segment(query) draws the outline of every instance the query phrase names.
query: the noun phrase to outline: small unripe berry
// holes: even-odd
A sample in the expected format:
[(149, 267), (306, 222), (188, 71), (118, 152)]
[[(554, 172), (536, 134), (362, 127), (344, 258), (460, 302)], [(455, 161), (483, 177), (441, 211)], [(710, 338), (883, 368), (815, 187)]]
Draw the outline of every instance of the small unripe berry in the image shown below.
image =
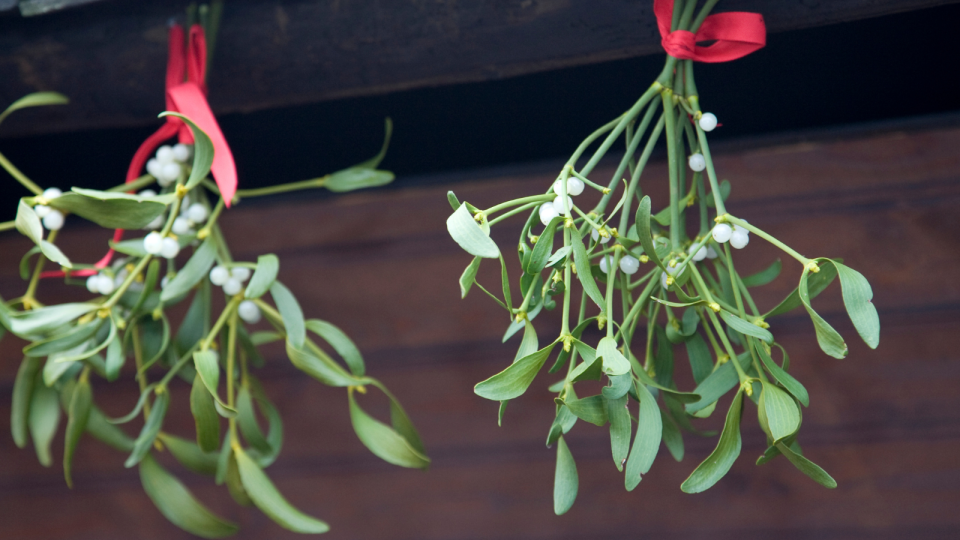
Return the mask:
[(52, 231), (58, 230), (62, 228), (64, 224), (64, 215), (58, 210), (52, 208), (42, 220), (42, 223), (45, 228)]
[(158, 232), (151, 232), (145, 236), (143, 241), (144, 249), (147, 253), (155, 255), (160, 253), (163, 245), (163, 238)]
[(732, 229), (729, 224), (724, 223), (720, 223), (713, 228), (712, 235), (715, 241), (719, 243), (724, 243), (730, 240), (732, 233)]
[(700, 128), (707, 132), (711, 131), (717, 127), (718, 123), (717, 117), (713, 113), (707, 112), (708, 113), (703, 113), (699, 121)]
[(211, 281), (214, 285), (221, 286), (225, 284), (227, 280), (231, 277), (229, 270), (225, 267), (217, 265), (210, 272), (209, 277)]
[(689, 156), (688, 160), (688, 164), (691, 169), (696, 172), (699, 172), (704, 170), (706, 166), (705, 158), (701, 153), (696, 153)]

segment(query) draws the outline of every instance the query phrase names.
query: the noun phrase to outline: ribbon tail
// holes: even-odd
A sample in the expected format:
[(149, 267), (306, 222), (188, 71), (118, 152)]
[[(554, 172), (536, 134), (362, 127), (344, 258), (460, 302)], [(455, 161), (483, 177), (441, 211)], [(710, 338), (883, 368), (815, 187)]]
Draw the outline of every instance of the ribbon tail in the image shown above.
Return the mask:
[(226, 206), (229, 207), (236, 191), (237, 183), (236, 167), (232, 153), (201, 89), (196, 83), (188, 82), (169, 89), (168, 93), (178, 112), (189, 118), (208, 135), (214, 147), (214, 156), (211, 170)]

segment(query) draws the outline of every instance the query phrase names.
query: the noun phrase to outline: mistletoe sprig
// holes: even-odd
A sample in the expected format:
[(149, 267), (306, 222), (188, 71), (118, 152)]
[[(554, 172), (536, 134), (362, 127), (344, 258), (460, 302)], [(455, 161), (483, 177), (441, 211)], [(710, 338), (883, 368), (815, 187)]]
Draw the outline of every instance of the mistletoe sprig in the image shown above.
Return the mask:
[[(195, 146), (162, 146), (147, 165), (148, 173), (133, 181), (105, 191), (41, 189), (0, 154), (0, 164), (35, 195), (20, 200), (16, 221), (0, 225), (0, 230), (14, 227), (37, 244), (23, 258), (20, 272), (29, 285), (22, 297), (0, 303), (0, 324), (11, 333), (29, 342), (14, 385), (11, 424), (13, 439), (22, 449), (32, 437), (41, 464), (52, 464), (50, 445), (64, 409), (67, 416), (63, 465), (66, 482), (72, 487), (73, 453), (85, 433), (129, 455), (124, 466), (138, 467), (145, 492), (169, 521), (194, 534), (213, 539), (236, 533), (237, 525), (209, 511), (155, 456), (166, 451), (187, 470), (214, 477), (240, 505), (257, 507), (282, 527), (301, 533), (323, 533), (329, 525), (292, 507), (277, 490), (264, 470), (276, 460), (283, 443), (283, 420), (253, 372), (265, 362), (257, 347), (282, 340), (292, 364), (326, 386), (345, 388), (352, 424), (359, 439), (378, 457), (402, 467), (426, 468), (430, 462), (419, 435), (399, 402), (381, 382), (367, 375), (361, 351), (338, 327), (326, 321), (306, 318), (293, 293), (277, 279), (280, 260), (273, 254), (260, 255), (256, 262), (235, 261), (217, 221), (226, 203), (209, 177), (214, 148), (206, 134), (182, 115), (193, 134)], [(111, 229), (156, 229), (139, 238), (110, 243), (121, 256), (106, 265), (74, 264), (54, 242), (69, 213)], [(369, 161), (320, 178), (273, 187), (238, 191), (233, 200), (319, 186), (337, 192), (387, 184), (394, 174), (377, 169), (389, 142), (391, 125), (388, 119), (382, 152)], [(47, 259), (60, 265), (67, 284), (84, 287), (95, 296), (83, 302), (42, 303), (37, 296)], [(137, 384), (140, 396), (128, 415), (110, 419), (95, 403), (93, 387), (104, 383)], [(173, 397), (189, 400), (197, 433), (176, 435), (163, 427)], [(390, 402), (391, 426), (376, 420), (361, 408), (356, 397), (372, 386), (383, 392)], [(27, 95), (0, 114), (0, 121), (19, 108), (67, 102), (59, 93)], [(179, 325), (170, 319), (169, 309), (186, 300), (190, 305)], [(120, 427), (143, 415), (139, 433), (133, 438)], [(222, 287), (225, 306), (219, 314), (213, 313), (216, 287)], [(182, 268), (175, 260), (183, 249), (192, 251)], [(263, 318), (270, 329), (252, 329)], [(134, 368), (124, 369), (132, 356)]]
[[(668, 56), (662, 73), (632, 107), (588, 136), (568, 160), (555, 181), (544, 193), (512, 200), (482, 209), (447, 194), (454, 212), (446, 222), (451, 237), (474, 258), (459, 280), (463, 298), (474, 285), (503, 307), (511, 319), (504, 340), (522, 331), (521, 343), (510, 367), (476, 385), (475, 394), (500, 403), (500, 422), (509, 401), (522, 395), (551, 357), (549, 371), (563, 376), (549, 387), (555, 394), (555, 419), (547, 431), (546, 446), (558, 446), (553, 506), (557, 515), (567, 512), (576, 498), (579, 474), (564, 436), (580, 420), (609, 428), (613, 462), (624, 473), (626, 490), (633, 490), (651, 467), (662, 442), (678, 462), (684, 455), (683, 431), (707, 437), (693, 423), (712, 414), (723, 395), (734, 393), (716, 448), (680, 487), (693, 494), (710, 488), (728, 472), (741, 450), (740, 422), (746, 396), (754, 404), (768, 447), (756, 462), (762, 464), (782, 455), (807, 476), (828, 488), (837, 485), (829, 474), (805, 457), (798, 441), (802, 406), (809, 406), (809, 394), (791, 373), (788, 354), (776, 340), (768, 321), (803, 305), (812, 320), (821, 349), (834, 358), (845, 358), (848, 349), (842, 337), (812, 308), (811, 301), (839, 275), (845, 307), (858, 333), (872, 349), (879, 344), (879, 321), (867, 279), (838, 259), (805, 257), (765, 231), (725, 209), (731, 184), (718, 180), (708, 143), (708, 133), (718, 125), (715, 114), (701, 112), (692, 61)], [(772, 309), (760, 310), (749, 289), (770, 283), (782, 271), (779, 259), (757, 275), (743, 276), (736, 270), (734, 251), (746, 248), (752, 235), (769, 241), (801, 264), (798, 288)], [(516, 215), (527, 215), (517, 246), (521, 270), (517, 297), (502, 249), (489, 236), (493, 226)], [(644, 178), (644, 182), (667, 181), (670, 199), (657, 213), (640, 180), (653, 150), (662, 138), (666, 140), (667, 178)], [(716, 2), (708, 0), (695, 16), (696, 0), (676, 1), (671, 28), (696, 32)], [(484, 258), (500, 259), (503, 298), (476, 283), (477, 270)], [(543, 346), (531, 321), (543, 310), (561, 309), (562, 321), (556, 334)], [(626, 149), (611, 179), (597, 180), (596, 166), (621, 137)], [(693, 374), (693, 388), (680, 390), (674, 376), (674, 351), (684, 348)], [(606, 380), (600, 394), (583, 396), (574, 391), (578, 382)], [(593, 324), (606, 333), (597, 343), (582, 341), (583, 331)], [(580, 194), (589, 187), (600, 199)], [(579, 281), (579, 304), (573, 297)]]

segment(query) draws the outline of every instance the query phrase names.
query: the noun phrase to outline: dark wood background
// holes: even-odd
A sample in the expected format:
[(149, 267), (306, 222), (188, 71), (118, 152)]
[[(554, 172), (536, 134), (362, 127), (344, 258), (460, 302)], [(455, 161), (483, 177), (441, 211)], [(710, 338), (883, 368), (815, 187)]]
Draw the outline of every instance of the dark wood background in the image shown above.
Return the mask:
[[(434, 463), (428, 472), (398, 469), (378, 461), (358, 442), (349, 425), (345, 391), (324, 387), (295, 371), (279, 349), (270, 349), (261, 377), (285, 419), (285, 448), (268, 472), (292, 503), (332, 524), (328, 538), (455, 539), (494, 538), (611, 538), (954, 539), (960, 534), (960, 352), (960, 288), (957, 270), (960, 259), (960, 126), (926, 123), (777, 141), (761, 139), (725, 144), (715, 150), (719, 173), (734, 184), (729, 210), (762, 227), (806, 255), (839, 256), (869, 277), (883, 327), (879, 349), (872, 351), (860, 342), (844, 313), (836, 284), (814, 303), (848, 340), (851, 355), (840, 362), (819, 352), (809, 319), (798, 311), (770, 322), (790, 354), (794, 373), (811, 391), (801, 437), (807, 455), (836, 477), (838, 489), (822, 489), (781, 459), (760, 468), (752, 463), (765, 446), (750, 405), (744, 417), (742, 455), (727, 477), (705, 494), (683, 495), (678, 486), (716, 442), (687, 436), (687, 458), (676, 464), (664, 449), (636, 491), (627, 494), (610, 458), (607, 430), (580, 422), (568, 438), (580, 475), (580, 491), (574, 508), (564, 517), (552, 515), (554, 452), (542, 445), (554, 411), (546, 386), (556, 378), (541, 374), (526, 395), (510, 404), (503, 427), (496, 427), (497, 405), (473, 395), (472, 386), (510, 363), (516, 344), (500, 344), (506, 317), (477, 290), (461, 302), (456, 280), (470, 259), (445, 233), (446, 189), (480, 206), (543, 190), (556, 173), (555, 166), (532, 166), (434, 178), (441, 185), (356, 193), (320, 200), (298, 197), (242, 204), (222, 218), (236, 257), (254, 261), (259, 253), (274, 252), (281, 258), (280, 278), (296, 292), (308, 316), (334, 321), (360, 344), (371, 372), (397, 393), (420, 429)], [(7, 336), (0, 344), (0, 539), (164, 539), (189, 537), (164, 520), (142, 492), (136, 471), (123, 469), (124, 456), (86, 437), (77, 452), (73, 491), (65, 488), (59, 463), (63, 435), (54, 442), (55, 465), (48, 470), (38, 465), (32, 450), (16, 450), (7, 434), (10, 392), (22, 344)], [(238, 538), (294, 538), (256, 511), (238, 509), (223, 488), (175, 468), (205, 503), (242, 524)], [(24, 290), (15, 268), (29, 242), (14, 232), (0, 236), (0, 294), (9, 299)], [(70, 256), (93, 261), (109, 233), (70, 221), (62, 237)], [(136, 401), (136, 384), (126, 374), (127, 385), (94, 383), (95, 397), (109, 413), (120, 414)], [(774, 305), (797, 281), (800, 266), (785, 258), (784, 276), (756, 293), (760, 307)], [(168, 429), (189, 436), (191, 427), (186, 384), (176, 385)], [(779, 255), (756, 237), (738, 256), (738, 269), (759, 269)], [(663, 202), (661, 162), (645, 176), (645, 189)], [(536, 319), (542, 340), (557, 326), (556, 313)], [(496, 229), (494, 238), (510, 246), (518, 224)], [(496, 284), (496, 265), (485, 263), (480, 281)]]

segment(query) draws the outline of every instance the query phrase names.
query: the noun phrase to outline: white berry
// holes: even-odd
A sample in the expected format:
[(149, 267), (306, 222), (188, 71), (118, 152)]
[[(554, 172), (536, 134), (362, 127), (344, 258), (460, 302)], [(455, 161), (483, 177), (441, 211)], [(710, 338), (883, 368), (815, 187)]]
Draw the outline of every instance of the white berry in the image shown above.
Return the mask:
[(57, 198), (61, 196), (62, 192), (60, 189), (53, 187), (43, 190), (42, 197), (49, 200)]
[[(567, 179), (567, 194), (571, 196), (576, 196), (582, 193), (585, 186), (584, 182), (577, 178), (572, 177)], [(561, 190), (562, 186), (559, 180), (554, 183), (553, 190), (557, 195), (562, 195)]]
[(203, 204), (199, 203), (193, 203), (188, 207), (187, 212), (187, 217), (192, 221), (197, 224), (202, 223), (206, 220), (208, 216), (208, 212), (206, 208)]
[(165, 275), (161, 280), (161, 289), (166, 288), (170, 280), (170, 276), (169, 275)]
[(639, 269), (640, 263), (638, 259), (630, 255), (625, 255), (620, 259), (619, 264), (621, 271), (628, 275), (632, 275), (636, 273)]
[(145, 189), (138, 193), (139, 196), (144, 197), (152, 197), (157, 195), (157, 193), (153, 190), (149, 189)]
[(186, 218), (182, 217), (177, 217), (174, 221), (172, 228), (173, 233), (179, 235), (184, 235), (192, 232), (192, 224), (190, 220)]
[(144, 227), (144, 229), (151, 230), (159, 229), (164, 225), (165, 221), (165, 217), (161, 215), (158, 216)]
[(147, 253), (155, 255), (160, 253), (163, 245), (163, 238), (158, 232), (151, 232), (145, 236), (143, 241), (144, 249)]
[(541, 221), (544, 225), (548, 225), (551, 220), (559, 216), (559, 212), (553, 206), (552, 202), (547, 202), (540, 206), (539, 211), (539, 216)]
[(261, 317), (261, 312), (257, 305), (252, 300), (243, 300), (238, 307), (238, 314), (241, 319), (250, 324), (254, 324), (260, 321)]
[(235, 267), (230, 270), (230, 276), (242, 282), (246, 281), (251, 275), (251, 269), (244, 267)]
[(714, 259), (718, 257), (718, 253), (714, 250), (712, 246), (708, 246), (707, 248), (706, 257), (709, 259)]
[(108, 276), (104, 274), (100, 274), (96, 276), (97, 280), (97, 288), (99, 293), (104, 295), (108, 295), (114, 291), (115, 287), (113, 279)]
[(749, 234), (745, 230), (741, 229), (733, 232), (730, 239), (730, 245), (737, 249), (743, 249), (749, 242)]
[(705, 246), (701, 246), (695, 253), (694, 249), (696, 246), (692, 246), (688, 249), (688, 253), (692, 254), (693, 260), (699, 262), (706, 258), (708, 250)]
[(161, 246), (160, 254), (162, 257), (170, 259), (176, 257), (180, 250), (179, 243), (174, 239), (170, 237), (166, 237), (162, 239)]
[(699, 153), (695, 153), (688, 157), (688, 164), (691, 169), (696, 172), (699, 172), (705, 170), (706, 164), (705, 159), (703, 155)]
[(159, 180), (162, 174), (162, 165), (156, 158), (151, 158), (146, 164), (146, 169), (149, 175), (153, 176)]
[(604, 255), (601, 259), (599, 263), (600, 271), (606, 274), (609, 273), (609, 267), (612, 266), (613, 261), (611, 255)]
[(99, 283), (98, 278), (99, 276), (95, 274), (88, 277), (86, 281), (86, 287), (88, 291), (95, 294), (99, 293)]
[(715, 241), (719, 243), (724, 243), (730, 240), (732, 233), (732, 229), (729, 224), (724, 223), (720, 223), (713, 228), (712, 235)]
[(174, 145), (172, 149), (173, 154), (173, 158), (177, 161), (181, 162), (185, 162), (189, 160), (191, 156), (192, 152), (190, 147), (186, 145), (177, 143), (179, 144)]
[(228, 269), (222, 266), (217, 265), (209, 272), (209, 277), (212, 283), (217, 286), (223, 286), (230, 277), (230, 273)]
[(609, 235), (603, 236), (600, 235), (598, 229), (591, 229), (591, 237), (595, 242), (599, 240), (600, 244), (605, 244), (609, 242), (611, 238)]
[(242, 283), (238, 279), (231, 277), (224, 283), (223, 288), (224, 293), (231, 296), (237, 294), (241, 291), (242, 287)]
[(703, 113), (699, 121), (699, 127), (705, 131), (709, 132), (716, 128), (718, 124), (717, 117), (713, 113), (707, 112), (708, 113)]
[(173, 162), (163, 163), (161, 171), (162, 179), (169, 184), (176, 180), (180, 176), (181, 168), (180, 164)]
[(674, 275), (676, 271), (676, 268), (668, 265), (665, 265), (666, 272), (661, 274), (661, 284), (663, 288), (668, 288), (667, 279), (669, 275)]
[(48, 206), (44, 205), (37, 205), (33, 207), (37, 216), (42, 219), (48, 215), (52, 209)]
[(564, 205), (564, 201), (563, 197), (559, 196), (554, 199), (552, 204), (559, 215), (566, 215), (573, 206), (572, 198), (568, 195), (566, 199), (566, 208)]
[(168, 145), (163, 145), (158, 148), (156, 154), (156, 158), (159, 162), (164, 163), (169, 163), (174, 161), (174, 152), (172, 147)]
[(51, 209), (42, 220), (43, 226), (47, 229), (53, 231), (61, 229), (64, 224), (64, 215), (59, 210)]

